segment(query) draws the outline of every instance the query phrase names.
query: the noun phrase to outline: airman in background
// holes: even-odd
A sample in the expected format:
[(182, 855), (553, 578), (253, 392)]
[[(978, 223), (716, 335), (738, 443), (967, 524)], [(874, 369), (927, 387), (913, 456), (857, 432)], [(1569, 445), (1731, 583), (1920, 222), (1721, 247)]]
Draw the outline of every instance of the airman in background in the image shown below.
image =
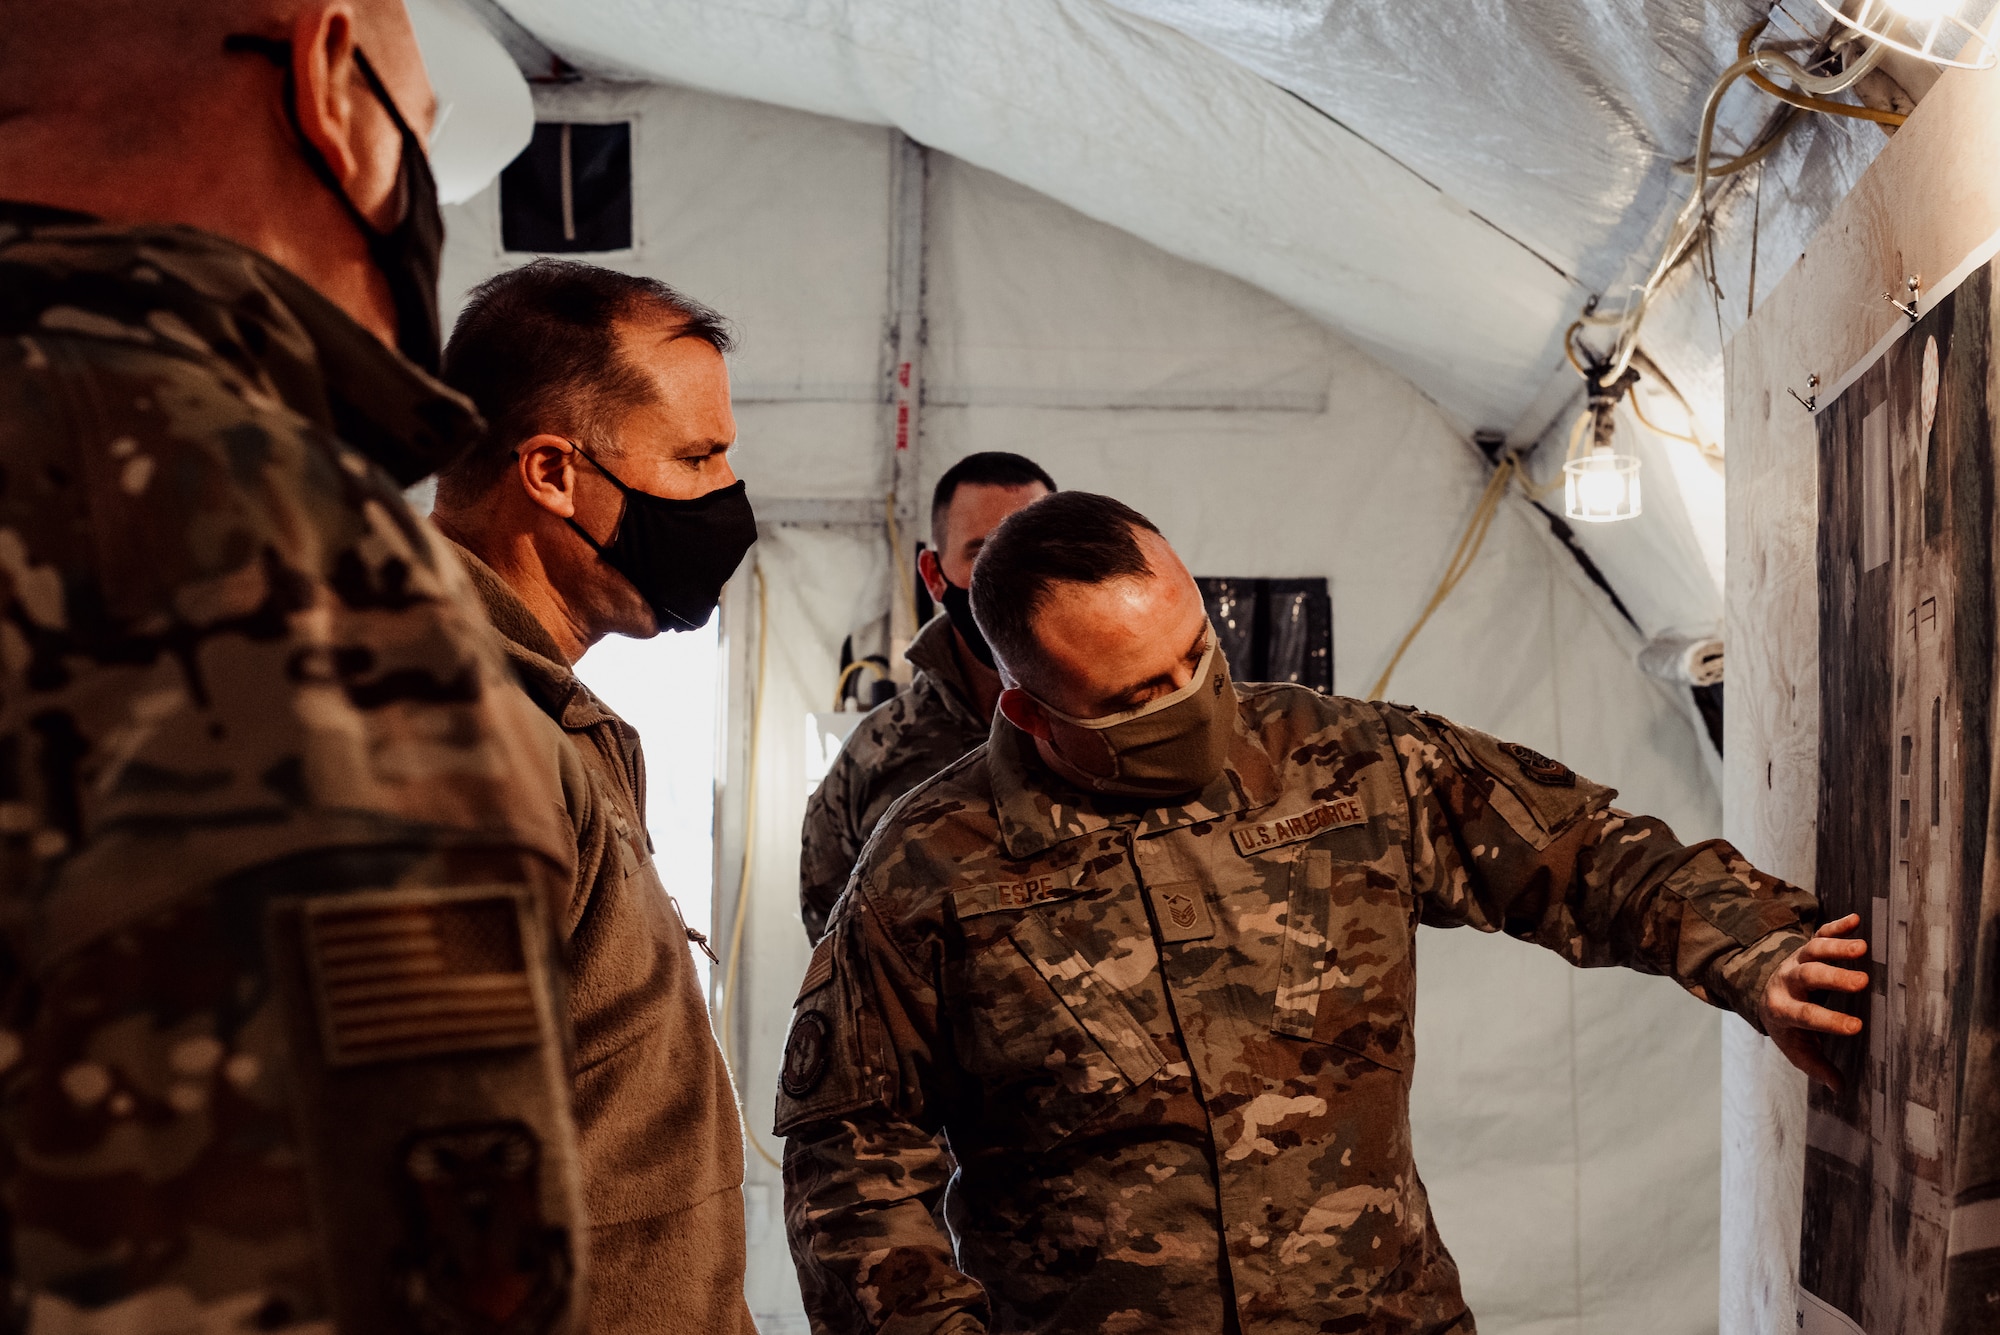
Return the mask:
[(1419, 923), (1506, 932), (1587, 966), (1615, 964), (1672, 977), (1697, 997), (1745, 1016), (1809, 1071), (1829, 1074), (1814, 1033), (1854, 1034), (1860, 1022), (1808, 1002), (1808, 988), (1864, 989), (1853, 918), (1813, 932), (1813, 898), (1756, 870), (1724, 842), (1681, 845), (1662, 822), (1616, 809), (1613, 793), (1534, 751), (1408, 708), (1323, 696), (1295, 685), (1234, 685), (1192, 578), (1148, 520), (1110, 499), (1072, 491), (1018, 511), (989, 538), (973, 576), (973, 605), (1007, 682), (988, 743), (900, 800), (875, 831), (802, 981), (782, 1067), (776, 1130), (786, 1138), (786, 1217), (808, 1311), (817, 1332), (1240, 1332), (1245, 1335), (1468, 1333), (1474, 1328), (1412, 1157), (1408, 1097), (1414, 1061), (1414, 935)]
[(1008, 516), (1057, 488), (1042, 467), (1018, 454), (984, 451), (959, 460), (939, 478), (930, 508), (932, 547), (919, 554), (919, 573), (944, 614), (932, 618), (910, 643), (905, 655), (916, 670), (910, 686), (861, 720), (808, 803), (803, 826), (801, 862), (801, 914), (810, 940), (816, 943), (874, 825), (895, 800), (985, 741), (1002, 685), (991, 651), (971, 612), (969, 590), (974, 562), (989, 534)]
[(568, 887), (572, 857), (556, 777), (531, 766), (533, 723), (458, 561), (404, 503), (401, 491), (478, 438), (477, 414), (437, 380), (440, 224), (424, 150), (433, 102), (401, 0), (0, 0), (0, 277), (0, 1140), (9, 1329), (154, 1335), (228, 1329), (376, 1335), (391, 1330), (575, 1330), (585, 1264), (550, 898)]

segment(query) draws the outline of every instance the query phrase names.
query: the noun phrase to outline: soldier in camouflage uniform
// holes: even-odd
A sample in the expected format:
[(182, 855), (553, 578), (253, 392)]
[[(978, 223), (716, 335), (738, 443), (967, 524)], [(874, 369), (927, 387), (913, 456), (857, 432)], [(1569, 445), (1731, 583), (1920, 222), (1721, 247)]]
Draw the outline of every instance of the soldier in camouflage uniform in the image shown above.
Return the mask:
[[(1722, 842), (1682, 846), (1661, 822), (1614, 809), (1612, 792), (1529, 750), (1411, 709), (1328, 697), (1292, 685), (1233, 685), (1186, 570), (1144, 519), (1105, 498), (1063, 492), (1021, 511), (992, 537), (975, 575), (975, 605), (1010, 682), (988, 744), (904, 798), (877, 827), (802, 984), (783, 1065), (776, 1129), (786, 1137), (787, 1220), (809, 1312), (819, 1332), (1470, 1332), (1474, 1328), (1413, 1162), (1407, 1102), (1413, 1065), (1414, 937), (1418, 923), (1508, 932), (1584, 965), (1616, 964), (1673, 977), (1697, 997), (1736, 1011), (1805, 1055), (1810, 1029), (1852, 1034), (1859, 1024), (1804, 1001), (1807, 986), (1866, 987), (1866, 976), (1828, 964), (1864, 953), (1845, 920), (1814, 941), (1811, 897), (1757, 871)], [(945, 1186), (949, 1241), (931, 1218)]]
[(933, 495), (930, 526), (934, 548), (919, 554), (919, 572), (943, 611), (921, 629), (904, 654), (916, 672), (908, 688), (861, 720), (808, 803), (803, 825), (801, 861), (801, 914), (810, 942), (818, 943), (834, 902), (846, 885), (868, 834), (893, 801), (985, 741), (1001, 686), (990, 649), (970, 612), (969, 588), (972, 566), (987, 537), (1006, 517), (1057, 487), (1041, 466), (1018, 454), (985, 451), (959, 460), (941, 476)]
[[(37, 203), (0, 203), (0, 1139), (6, 1330), (143, 1334), (204, 1331), (390, 1332), (467, 1329), (474, 1318), (526, 1333), (570, 1330), (582, 1279), (577, 1172), (561, 1042), (561, 984), (547, 898), (568, 885), (571, 850), (555, 776), (536, 763), (533, 723), (456, 559), (403, 502), (401, 490), (475, 438), (470, 406), (390, 345), (435, 359), (435, 319), (416, 275), (434, 254), (437, 215), (420, 146), (429, 97), (401, 4), (279, 7), (168, 0), (0, 1), (0, 97), (30, 100), (0, 109), (0, 182)], [(64, 115), (67, 87), (119, 109)], [(196, 216), (245, 241), (176, 224)], [(296, 273), (246, 242), (296, 257)]]

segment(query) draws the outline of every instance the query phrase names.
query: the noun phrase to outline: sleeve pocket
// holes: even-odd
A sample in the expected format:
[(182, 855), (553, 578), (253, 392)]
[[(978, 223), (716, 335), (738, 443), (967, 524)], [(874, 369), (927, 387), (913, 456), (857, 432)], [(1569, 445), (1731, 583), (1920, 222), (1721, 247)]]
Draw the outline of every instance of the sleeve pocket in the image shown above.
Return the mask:
[(1442, 735), (1463, 766), (1492, 780), (1488, 801), (1519, 837), (1533, 849), (1542, 850), (1580, 818), (1610, 804), (1617, 792), (1583, 778), (1566, 766), (1519, 744), (1505, 742), (1479, 731), (1426, 714), (1425, 720)]

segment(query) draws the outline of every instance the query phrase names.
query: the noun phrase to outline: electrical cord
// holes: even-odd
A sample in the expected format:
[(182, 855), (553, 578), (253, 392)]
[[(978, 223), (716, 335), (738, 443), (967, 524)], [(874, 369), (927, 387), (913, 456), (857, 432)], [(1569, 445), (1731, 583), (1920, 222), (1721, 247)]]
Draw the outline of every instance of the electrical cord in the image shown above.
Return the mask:
[(1417, 619), (1398, 646), (1367, 698), (1380, 701), (1404, 655), (1431, 617), (1446, 600), (1476, 559), (1509, 482), (1519, 471), (1518, 457), (1510, 454), (1496, 467), (1479, 499), (1439, 584)]
[(1700, 440), (1693, 436), (1671, 431), (1655, 424), (1647, 417), (1636, 392), (1636, 386), (1628, 387), (1626, 397), (1636, 418), (1642, 425), (1656, 434), (1674, 440), (1684, 442), (1706, 452), (1706, 448)]
[(861, 658), (850, 663), (841, 673), (837, 681), (832, 708), (834, 712), (839, 712), (844, 704), (847, 687), (855, 675), (863, 669), (872, 670), (884, 679), (888, 679), (888, 674), (881, 664), (869, 658)]
[[(1842, 102), (1782, 88), (1760, 71), (1754, 69), (1748, 76), (1750, 82), (1757, 88), (1795, 108), (1874, 122), (1894, 127), (1902, 125), (1907, 119), (1906, 115)], [(1768, 17), (1745, 30), (1739, 39), (1738, 57), (1750, 55), (1752, 44), (1768, 25)], [(1712, 170), (1711, 175), (1720, 173)]]
[[(1802, 119), (1800, 108), (1789, 105), (1770, 126), (1766, 133), (1754, 147), (1738, 156), (1718, 163), (1711, 163), (1709, 174), (1711, 178), (1738, 173), (1762, 161), (1781, 144), (1789, 133)], [(1693, 169), (1693, 157), (1676, 161), (1671, 169), (1680, 175), (1690, 175)]]
[[(1759, 70), (1752, 70), (1747, 77), (1754, 86), (1785, 104), (1792, 109), (1771, 126), (1757, 146), (1737, 157), (1710, 165), (1710, 178), (1739, 172), (1762, 160), (1781, 143), (1786, 134), (1799, 122), (1799, 111), (1810, 111), (1873, 122), (1893, 128), (1905, 123), (1908, 115), (1818, 97), (1781, 87)], [(1768, 27), (1768, 18), (1746, 28), (1739, 38), (1738, 58), (1749, 56), (1754, 41)], [(1694, 168), (1692, 157), (1673, 163), (1673, 169), (1680, 174), (1690, 174)]]
[(1689, 197), (1675, 217), (1660, 258), (1623, 310), (1605, 315), (1586, 313), (1585, 323), (1617, 326), (1619, 332), (1610, 354), (1603, 359), (1602, 384), (1622, 376), (1636, 353), (1637, 334), (1649, 306), (1667, 276), (1691, 250), (1708, 223), (1708, 191), (1715, 124), (1723, 96), (1736, 81), (1755, 72), (1787, 78), (1801, 94), (1822, 97), (1846, 90), (1875, 68), (1886, 53), (1887, 47), (1877, 40), (1837, 75), (1816, 76), (1791, 58), (1771, 49), (1748, 50), (1722, 72), (1705, 98), (1691, 171), (1694, 181)]
[(735, 1080), (735, 1063), (730, 1060), (735, 1026), (735, 1003), (753, 865), (759, 751), (762, 737), (767, 669), (768, 591), (759, 563), (753, 561), (751, 572), (758, 589), (757, 665), (751, 706), (749, 758), (746, 766), (743, 848), (724, 977), (721, 1031), (721, 1045), (736, 1093), (746, 1141), (767, 1164), (782, 1173), (782, 1163), (765, 1149), (744, 1112), (744, 1091)]
[(1576, 353), (1573, 338), (1584, 326), (1586, 320), (1580, 319), (1570, 325), (1563, 336), (1563, 349), (1570, 365), (1579, 376), (1589, 379), (1590, 371)]
[[(1522, 492), (1530, 501), (1539, 503), (1565, 484), (1565, 475), (1560, 469), (1548, 482), (1538, 485), (1531, 481), (1526, 465), (1522, 463), (1516, 468)], [(1593, 421), (1593, 413), (1586, 408), (1579, 412), (1571, 426), (1564, 458), (1566, 463), (1578, 456), (1578, 448), (1586, 426)]]

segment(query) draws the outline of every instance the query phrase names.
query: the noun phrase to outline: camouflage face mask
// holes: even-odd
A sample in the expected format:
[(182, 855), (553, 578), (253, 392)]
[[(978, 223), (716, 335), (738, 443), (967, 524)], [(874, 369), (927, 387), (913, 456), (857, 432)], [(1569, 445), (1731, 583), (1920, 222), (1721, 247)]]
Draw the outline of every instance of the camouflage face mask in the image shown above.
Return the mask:
[(1101, 718), (1080, 720), (1040, 703), (1054, 722), (1052, 744), (1074, 766), (1091, 777), (1094, 788), (1103, 793), (1152, 798), (1185, 796), (1205, 788), (1222, 772), (1233, 733), (1237, 707), (1226, 660), (1210, 627), (1208, 648), (1188, 685), (1136, 708)]

